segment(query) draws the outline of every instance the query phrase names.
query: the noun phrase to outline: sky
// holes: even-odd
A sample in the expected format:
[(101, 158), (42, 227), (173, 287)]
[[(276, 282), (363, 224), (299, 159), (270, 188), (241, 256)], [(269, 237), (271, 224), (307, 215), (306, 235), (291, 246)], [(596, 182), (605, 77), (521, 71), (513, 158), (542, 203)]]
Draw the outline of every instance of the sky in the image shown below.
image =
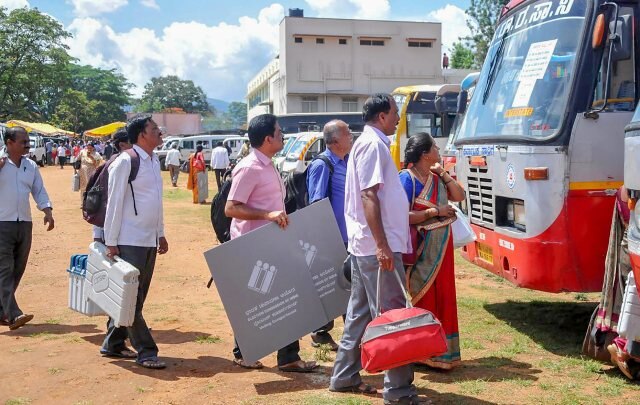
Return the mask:
[(351, 18), (442, 22), (444, 53), (460, 37), (468, 35), (464, 11), (469, 6), (469, 0), (292, 0), (285, 2), (254, 0), (225, 1), (211, 0), (0, 0), (0, 5), (12, 9), (20, 7), (36, 8), (58, 20), (73, 36), (67, 43), (70, 55), (78, 59), (78, 63), (108, 69), (115, 68), (137, 87), (132, 89), (133, 96), (140, 96), (146, 83), (153, 77), (171, 75), (191, 80), (205, 91), (208, 97), (231, 101), (244, 101), (248, 82), (271, 60), (278, 54), (278, 28), (280, 22), (290, 8), (303, 8), (305, 17)]

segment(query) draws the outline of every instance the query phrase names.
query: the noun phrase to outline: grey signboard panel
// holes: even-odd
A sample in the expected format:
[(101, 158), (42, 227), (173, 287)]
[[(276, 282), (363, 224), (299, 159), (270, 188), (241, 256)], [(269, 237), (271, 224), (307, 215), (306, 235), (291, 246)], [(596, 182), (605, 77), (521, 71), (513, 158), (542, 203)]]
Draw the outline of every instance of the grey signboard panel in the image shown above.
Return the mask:
[(346, 252), (328, 200), (324, 200), (290, 215), (290, 224), (284, 231), (275, 224), (269, 224), (208, 251), (204, 254), (208, 265), (245, 360), (252, 363), (309, 333), (345, 312), (349, 295), (347, 283), (343, 282), (342, 267)]

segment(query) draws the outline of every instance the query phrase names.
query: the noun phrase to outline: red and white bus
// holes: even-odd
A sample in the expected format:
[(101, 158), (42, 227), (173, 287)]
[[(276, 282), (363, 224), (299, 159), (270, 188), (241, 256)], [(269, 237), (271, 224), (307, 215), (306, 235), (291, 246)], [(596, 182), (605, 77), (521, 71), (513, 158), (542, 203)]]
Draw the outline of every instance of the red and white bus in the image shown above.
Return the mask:
[(565, 0), (512, 0), (503, 9), (472, 99), (456, 134), (455, 145), (457, 152), (456, 174), (468, 192), (464, 207), (470, 218), (479, 240), (463, 248), (463, 255), (469, 260), (523, 287), (550, 292), (569, 291), (600, 291), (615, 192), (623, 181), (624, 128), (630, 121), (638, 99), (639, 68), (639, 42), (634, 30), (640, 9), (639, 1)]

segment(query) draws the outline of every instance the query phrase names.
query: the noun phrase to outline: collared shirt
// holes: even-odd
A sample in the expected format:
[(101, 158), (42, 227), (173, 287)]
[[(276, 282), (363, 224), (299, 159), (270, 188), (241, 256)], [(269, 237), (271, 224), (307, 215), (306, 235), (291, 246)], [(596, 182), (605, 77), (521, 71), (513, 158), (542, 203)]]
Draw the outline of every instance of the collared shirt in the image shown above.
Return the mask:
[[(333, 175), (331, 175), (329, 168), (325, 162), (320, 159), (316, 159), (309, 165), (307, 175), (307, 186), (309, 202), (312, 203), (328, 197), (330, 201), (343, 241), (347, 243), (347, 234), (344, 210), (345, 204), (345, 183), (346, 179), (348, 155), (342, 160), (330, 150), (328, 149), (321, 154), (326, 156), (333, 165)], [(332, 188), (329, 190), (329, 182)]]
[[(234, 169), (232, 175), (232, 183), (227, 200), (240, 202), (252, 208), (268, 211), (284, 211), (284, 184), (280, 175), (270, 159), (259, 150), (253, 149)], [(233, 239), (269, 223), (267, 220), (244, 220), (233, 218), (231, 224), (230, 235)]]
[(29, 198), (29, 194), (33, 195), (39, 211), (52, 206), (45, 188), (36, 163), (30, 159), (22, 157), (18, 167), (12, 160), (8, 158), (0, 171), (0, 221), (32, 221)]
[(63, 146), (59, 146), (57, 149), (58, 156), (61, 157), (59, 156), (65, 157), (67, 149)]
[[(143, 247), (153, 247), (157, 246), (159, 238), (164, 236), (162, 195), (163, 189), (159, 160), (154, 153), (150, 155), (137, 145), (132, 148), (137, 152), (140, 158), (140, 166), (135, 180), (129, 185), (128, 180), (131, 169), (131, 158), (128, 153), (121, 153), (109, 167), (108, 193), (109, 195), (104, 227), (105, 245), (110, 246), (125, 245)], [(134, 209), (134, 194), (137, 216)]]
[(222, 146), (218, 146), (213, 149), (211, 153), (211, 169), (226, 169), (229, 165), (229, 158), (227, 149)]
[(170, 149), (167, 154), (166, 157), (165, 161), (165, 165), (169, 165), (180, 166), (180, 152), (176, 149)]
[(409, 233), (409, 204), (404, 190), (400, 182), (397, 169), (390, 155), (389, 146), (390, 142), (384, 134), (371, 126), (365, 126), (363, 133), (354, 143), (347, 166), (345, 198), (345, 215), (348, 238), (348, 251), (357, 256), (370, 256), (376, 254), (376, 244), (366, 219), (361, 197), (361, 191), (379, 184), (377, 195), (380, 202), (380, 210), (383, 227), (389, 247), (395, 253), (406, 253), (411, 252)]
[(50, 141), (49, 141), (45, 143), (45, 148), (46, 152), (52, 152), (53, 147), (53, 143)]

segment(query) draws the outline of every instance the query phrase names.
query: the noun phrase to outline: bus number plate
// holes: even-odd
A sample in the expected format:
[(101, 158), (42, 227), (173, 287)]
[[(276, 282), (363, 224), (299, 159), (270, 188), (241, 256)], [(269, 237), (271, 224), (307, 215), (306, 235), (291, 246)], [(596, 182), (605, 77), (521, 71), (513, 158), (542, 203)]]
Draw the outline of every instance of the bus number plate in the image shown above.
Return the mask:
[(477, 243), (477, 249), (478, 255), (480, 259), (491, 264), (493, 264), (493, 255), (492, 248), (485, 244), (481, 243)]

